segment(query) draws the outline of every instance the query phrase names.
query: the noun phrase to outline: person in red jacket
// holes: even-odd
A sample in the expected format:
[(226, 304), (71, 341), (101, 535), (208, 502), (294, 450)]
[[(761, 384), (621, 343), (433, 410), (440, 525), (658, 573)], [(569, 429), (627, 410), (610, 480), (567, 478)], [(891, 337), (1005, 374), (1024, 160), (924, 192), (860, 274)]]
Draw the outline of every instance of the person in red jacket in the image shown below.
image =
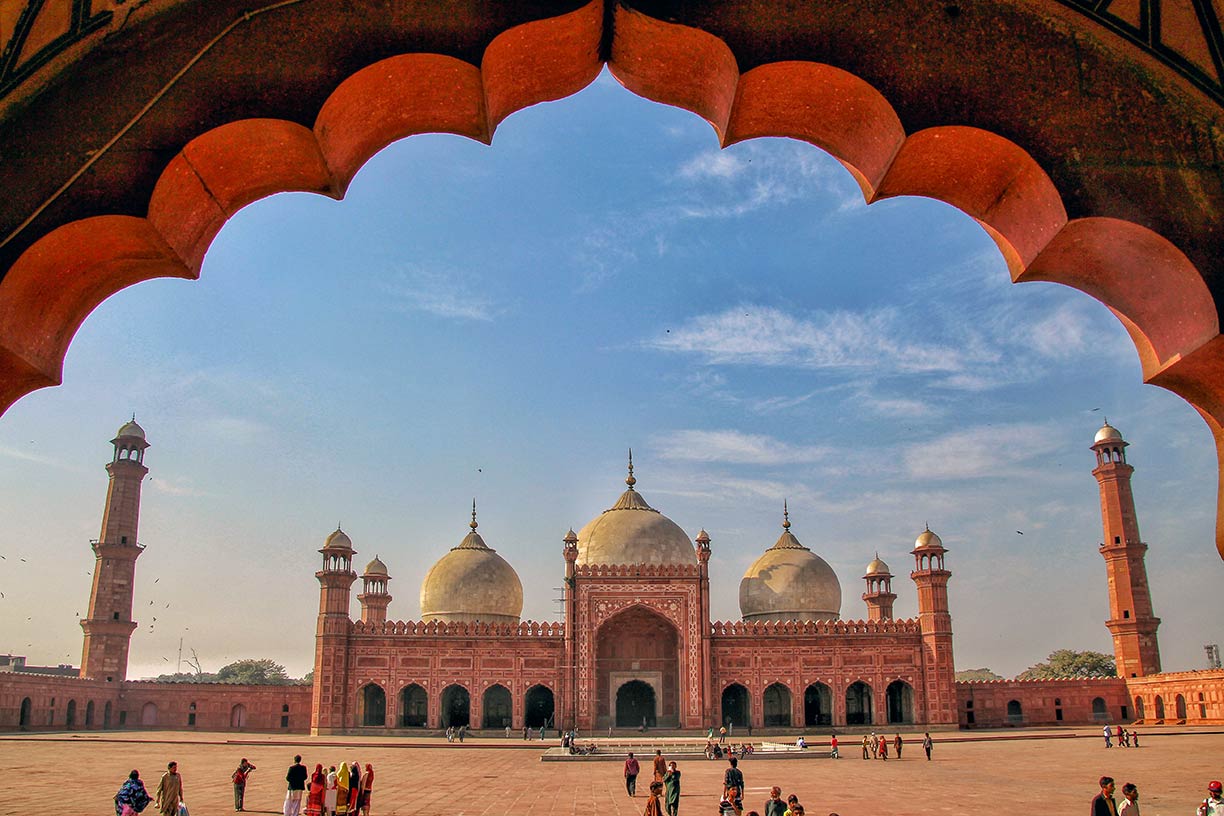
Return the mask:
[(624, 764), (624, 774), (626, 789), (630, 797), (635, 796), (636, 783), (636, 779), (640, 771), (640, 766), (638, 761), (634, 756), (633, 752), (629, 752), (626, 760)]

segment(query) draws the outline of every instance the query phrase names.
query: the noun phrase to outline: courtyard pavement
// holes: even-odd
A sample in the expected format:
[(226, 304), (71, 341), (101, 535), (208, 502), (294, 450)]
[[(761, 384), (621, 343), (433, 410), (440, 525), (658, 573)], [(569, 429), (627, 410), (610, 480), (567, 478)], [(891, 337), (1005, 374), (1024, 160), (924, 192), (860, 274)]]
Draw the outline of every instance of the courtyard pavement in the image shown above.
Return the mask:
[[(224, 733), (92, 732), (85, 734), (11, 734), (0, 736), (0, 765), (8, 781), (0, 813), (113, 814), (112, 796), (131, 769), (139, 769), (151, 793), (170, 758), (179, 763), (191, 816), (233, 813), (230, 774), (243, 755), (257, 766), (245, 794), (248, 813), (281, 814), (285, 771), (297, 752), (308, 766), (356, 760), (374, 765), (376, 777), (371, 815), (500, 816), (566, 814), (636, 816), (645, 809), (647, 784), (640, 784), (637, 798), (626, 796), (620, 761), (540, 762), (545, 743), (475, 737), (462, 745), (429, 739), (318, 737)], [(1106, 748), (1095, 728), (938, 733), (931, 763), (925, 760), (915, 734), (907, 734), (903, 759), (862, 761), (851, 734), (844, 737), (843, 758), (749, 759), (741, 764), (747, 787), (745, 810), (762, 810), (771, 784), (798, 794), (810, 816), (883, 816), (887, 814), (968, 814), (1003, 813), (1086, 814), (1102, 773), (1139, 786), (1144, 816), (1191, 816), (1210, 779), (1224, 778), (1224, 729), (1154, 728), (1141, 731), (1141, 749)], [(680, 813), (689, 816), (715, 816), (725, 762), (685, 757), (678, 761), (683, 777)]]

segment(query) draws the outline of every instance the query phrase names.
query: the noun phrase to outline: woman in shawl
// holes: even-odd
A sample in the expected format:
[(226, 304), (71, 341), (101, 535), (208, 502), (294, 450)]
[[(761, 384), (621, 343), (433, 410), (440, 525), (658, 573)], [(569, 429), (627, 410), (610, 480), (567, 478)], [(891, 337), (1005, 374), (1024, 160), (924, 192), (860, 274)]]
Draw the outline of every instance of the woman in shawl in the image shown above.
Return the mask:
[(351, 765), (349, 771), (349, 801), (348, 812), (350, 816), (355, 816), (359, 813), (360, 807), (361, 792), (363, 788), (361, 774), (361, 769), (359, 763), (355, 761)]
[(650, 785), (650, 793), (643, 816), (663, 816), (663, 813), (660, 800), (660, 796), (663, 790), (664, 786), (662, 782), (652, 781)]
[(147, 807), (151, 800), (137, 770), (132, 770), (128, 778), (122, 785), (115, 797), (115, 804), (116, 816), (129, 816), (133, 813), (139, 814)]
[(322, 816), (324, 794), (326, 787), (326, 778), (321, 764), (316, 764), (315, 770), (310, 779), (305, 811), (307, 816)]
[(336, 792), (337, 795), (335, 812), (336, 816), (345, 816), (348, 812), (349, 780), (349, 768), (347, 763), (340, 762), (337, 773)]
[(335, 813), (337, 804), (337, 774), (335, 766), (331, 766), (326, 777), (326, 787), (324, 797), (324, 812), (329, 815)]
[(366, 763), (365, 768), (365, 773), (363, 777), (363, 788), (361, 800), (361, 810), (363, 816), (369, 816), (371, 800), (372, 789), (374, 781), (374, 772), (370, 763)]

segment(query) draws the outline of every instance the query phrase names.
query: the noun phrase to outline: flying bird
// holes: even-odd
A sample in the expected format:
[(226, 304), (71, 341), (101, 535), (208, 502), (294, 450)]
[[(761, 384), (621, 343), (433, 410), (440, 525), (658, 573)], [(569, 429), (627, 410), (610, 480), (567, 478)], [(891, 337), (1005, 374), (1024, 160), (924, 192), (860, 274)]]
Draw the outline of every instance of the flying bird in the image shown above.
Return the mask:
[(155, 579), (154, 583), (156, 584), (161, 579), (157, 578), (159, 579)]
[(1099, 407), (1091, 409), (1092, 413), (1093, 412), (1099, 411), (1101, 409)]
[(20, 558), (19, 560), (24, 563), (27, 560), (24, 558)]
[(1024, 535), (1025, 534), (1021, 531), (1017, 530), (1016, 533), (1020, 535)]

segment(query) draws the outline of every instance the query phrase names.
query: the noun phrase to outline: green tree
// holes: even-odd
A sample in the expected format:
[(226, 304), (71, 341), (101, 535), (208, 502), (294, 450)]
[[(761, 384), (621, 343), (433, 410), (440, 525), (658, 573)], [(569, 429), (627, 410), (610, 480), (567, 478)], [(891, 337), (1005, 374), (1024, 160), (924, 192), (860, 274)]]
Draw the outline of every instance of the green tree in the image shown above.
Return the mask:
[(959, 682), (980, 682), (1001, 680), (1005, 679), (991, 670), (983, 667), (983, 668), (970, 669), (959, 671), (955, 673), (955, 680)]
[(276, 663), (270, 659), (247, 659), (233, 662), (221, 668), (215, 675), (218, 682), (238, 684), (265, 685), (288, 685), (294, 683), (287, 675), (284, 666)]
[(1116, 668), (1113, 656), (1091, 651), (1080, 651), (1061, 649), (1051, 653), (1046, 661), (1034, 665), (1017, 676), (1018, 680), (1077, 678), (1107, 676), (1116, 676)]

